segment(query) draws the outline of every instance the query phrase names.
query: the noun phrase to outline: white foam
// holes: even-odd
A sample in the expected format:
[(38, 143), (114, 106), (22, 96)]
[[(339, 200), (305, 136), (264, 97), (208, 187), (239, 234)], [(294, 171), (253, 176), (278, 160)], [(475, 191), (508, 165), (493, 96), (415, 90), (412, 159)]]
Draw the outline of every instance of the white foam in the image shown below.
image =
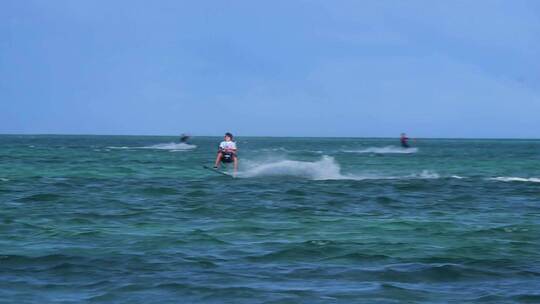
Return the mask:
[(409, 154), (418, 152), (418, 148), (405, 148), (393, 146), (388, 146), (384, 147), (370, 147), (365, 149), (355, 150), (344, 150), (341, 152), (352, 153), (365, 153), (386, 154)]
[(109, 146), (106, 148), (111, 149), (135, 149), (136, 147), (119, 146)]
[(9, 181), (9, 179), (5, 178), (0, 178), (0, 181), (5, 182)]
[(247, 168), (239, 172), (238, 177), (242, 177), (247, 178), (251, 177), (272, 176), (286, 176), (301, 177), (316, 180), (349, 179), (355, 178), (342, 175), (340, 165), (331, 157), (327, 156), (323, 156), (321, 160), (312, 162), (305, 161), (283, 160), (260, 163), (255, 162), (247, 163)]
[(392, 176), (376, 174), (342, 174), (340, 166), (333, 157), (325, 155), (320, 160), (311, 162), (307, 161), (286, 160), (269, 160), (262, 162), (257, 162), (246, 160), (242, 163), (243, 169), (238, 173), (238, 177), (243, 178), (275, 176), (286, 176), (304, 178), (314, 180), (368, 180), (413, 179), (437, 179), (441, 176), (435, 172), (428, 170), (424, 170), (419, 173), (402, 176)]
[(531, 178), (513, 177), (496, 177), (494, 178), (488, 178), (491, 180), (506, 182), (529, 182), (540, 183), (540, 178)]
[(152, 149), (165, 150), (178, 151), (189, 150), (193, 149), (197, 147), (198, 146), (184, 143), (165, 143), (163, 144), (158, 144), (150, 146), (141, 147), (139, 148), (146, 149)]
[(419, 174), (415, 174), (411, 176), (414, 177), (424, 179), (436, 179), (440, 178), (440, 175), (435, 172), (428, 170), (424, 170)]
[(451, 178), (460, 179), (464, 179), (467, 177), (463, 177), (458, 175), (452, 175)]
[(282, 147), (279, 147), (275, 148), (263, 148), (257, 151), (266, 152), (274, 152), (293, 153), (307, 153), (322, 154), (325, 152), (321, 150), (290, 150)]
[(162, 143), (164, 144), (159, 144), (148, 146), (139, 147), (117, 146), (110, 146), (106, 148), (113, 149), (154, 149), (161, 150), (180, 151), (184, 151), (194, 149), (198, 146), (194, 145), (183, 143)]
[(287, 149), (282, 147), (278, 147), (276, 148), (266, 148), (260, 149), (260, 151), (269, 152), (278, 152), (276, 151), (285, 152), (291, 152)]
[(423, 170), (419, 173), (415, 173), (406, 175), (380, 175), (374, 174), (362, 176), (361, 179), (367, 179), (378, 180), (376, 179), (385, 180), (399, 180), (422, 179), (438, 179), (442, 177), (437, 173), (433, 171), (429, 170)]

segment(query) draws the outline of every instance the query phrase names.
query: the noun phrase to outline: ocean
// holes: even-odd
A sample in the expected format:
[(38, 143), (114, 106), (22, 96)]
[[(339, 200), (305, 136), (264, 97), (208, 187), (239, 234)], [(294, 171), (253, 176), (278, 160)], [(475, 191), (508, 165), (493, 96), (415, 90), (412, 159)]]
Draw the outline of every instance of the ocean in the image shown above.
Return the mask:
[(236, 178), (220, 175), (201, 166), (212, 165), (221, 137), (194, 137), (189, 144), (175, 143), (176, 138), (163, 136), (103, 136), (1, 135), (0, 146), (0, 303), (477, 303), (540, 303), (540, 140), (418, 139), (410, 150), (399, 148), (399, 139), (238, 137), (240, 168)]

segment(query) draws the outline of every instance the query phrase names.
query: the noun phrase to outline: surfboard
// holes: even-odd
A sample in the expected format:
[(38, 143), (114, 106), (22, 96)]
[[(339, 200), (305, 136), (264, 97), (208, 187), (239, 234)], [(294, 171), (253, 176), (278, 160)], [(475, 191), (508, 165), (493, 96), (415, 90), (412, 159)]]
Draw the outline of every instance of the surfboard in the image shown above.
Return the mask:
[(235, 177), (231, 174), (214, 168), (209, 166), (203, 165), (203, 169), (204, 168), (219, 174), (222, 175), (227, 176), (233, 178)]

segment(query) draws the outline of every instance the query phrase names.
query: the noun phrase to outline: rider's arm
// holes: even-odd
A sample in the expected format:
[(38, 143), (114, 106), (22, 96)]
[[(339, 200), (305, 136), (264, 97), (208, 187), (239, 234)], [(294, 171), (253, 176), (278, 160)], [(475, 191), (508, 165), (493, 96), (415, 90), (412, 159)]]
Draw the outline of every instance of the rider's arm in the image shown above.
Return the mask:
[(220, 152), (224, 152), (226, 150), (225, 147), (224, 143), (222, 142), (221, 142), (218, 148), (218, 153)]

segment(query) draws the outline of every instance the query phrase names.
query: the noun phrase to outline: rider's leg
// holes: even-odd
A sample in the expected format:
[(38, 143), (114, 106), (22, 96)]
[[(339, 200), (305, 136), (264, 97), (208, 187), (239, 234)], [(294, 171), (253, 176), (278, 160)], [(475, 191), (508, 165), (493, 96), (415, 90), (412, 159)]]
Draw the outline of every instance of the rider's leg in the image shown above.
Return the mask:
[(236, 154), (234, 157), (233, 155), (234, 168), (234, 172), (237, 172), (238, 168), (238, 160)]
[(217, 156), (215, 161), (214, 168), (218, 168), (221, 162), (221, 160), (223, 156), (222, 152), (218, 152)]

